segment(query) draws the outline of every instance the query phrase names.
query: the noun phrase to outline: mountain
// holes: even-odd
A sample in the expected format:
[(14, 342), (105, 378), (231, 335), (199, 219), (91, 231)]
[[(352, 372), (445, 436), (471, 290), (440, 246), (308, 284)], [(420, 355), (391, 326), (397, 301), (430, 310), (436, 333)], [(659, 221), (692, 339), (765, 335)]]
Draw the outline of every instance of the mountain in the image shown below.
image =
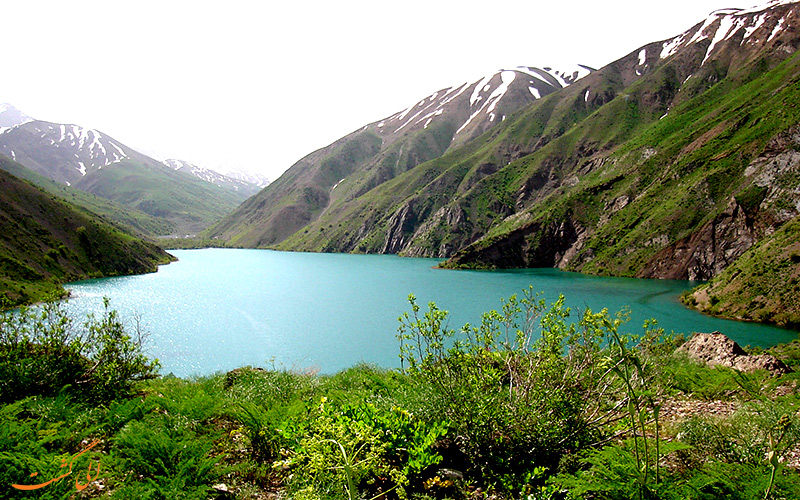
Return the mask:
[(32, 121), (34, 120), (29, 117), (8, 103), (0, 103), (0, 134), (13, 127)]
[(214, 227), (208, 236), (228, 240), (234, 244), (246, 246), (275, 245), (318, 219), (326, 210), (364, 195), (385, 182), (468, 142), (502, 123), (512, 113), (576, 81), (590, 72), (591, 68), (578, 66), (567, 70), (544, 69), (525, 67), (494, 73), (472, 83), (467, 82), (435, 92), (394, 115), (370, 124), (301, 159), (279, 178)]
[(57, 199), (38, 188), (0, 169), (0, 298), (3, 307), (40, 301), (53, 293), (64, 293), (58, 284), (84, 278), (144, 273), (155, 271), (158, 264), (169, 262), (173, 258), (156, 246), (125, 233), (78, 210), (64, 201)]
[(168, 235), (176, 229), (174, 224), (164, 219), (150, 215), (130, 207), (125, 206), (55, 181), (31, 170), (5, 156), (0, 155), (0, 169), (5, 171), (40, 188), (52, 196), (67, 201), (76, 208), (88, 216), (98, 218), (126, 232), (151, 238), (161, 235)]
[(168, 222), (172, 228), (171, 232), (181, 234), (194, 233), (206, 227), (234, 209), (247, 197), (246, 193), (230, 188), (217, 186), (186, 172), (176, 170), (134, 150), (111, 137), (98, 131), (74, 125), (57, 124), (41, 121), (30, 121), (14, 126), (0, 134), (0, 153), (44, 176), (54, 180), (135, 209)]
[(234, 167), (232, 168), (219, 169), (220, 172), (227, 177), (259, 186), (259, 188), (263, 188), (269, 185), (270, 181), (267, 177), (260, 174), (244, 170), (244, 169)]
[[(488, 102), (512, 76), (501, 73), (461, 91), (470, 98), (459, 113), (437, 115), (439, 108), (428, 104), (460, 92), (458, 87), (432, 95), (400, 114), (372, 124), (307, 157), (209, 231), (212, 236), (243, 246), (269, 246), (292, 250), (381, 253), (447, 258), (444, 267), (467, 268), (554, 267), (591, 274), (703, 280), (716, 277), (755, 245), (764, 246), (800, 214), (800, 168), (797, 126), (800, 121), (800, 4), (775, 0), (762, 8), (720, 10), (674, 38), (645, 45), (609, 65), (511, 110)], [(795, 283), (800, 270), (792, 255), (781, 276)], [(768, 307), (774, 313), (788, 307), (787, 296)], [(392, 143), (396, 132), (411, 127), (417, 132)]]
[(174, 170), (188, 173), (200, 179), (235, 193), (239, 193), (243, 200), (255, 194), (260, 191), (261, 185), (246, 180), (240, 176), (235, 177), (223, 174), (217, 171), (198, 166), (182, 160), (172, 159), (167, 159), (162, 162), (168, 167)]

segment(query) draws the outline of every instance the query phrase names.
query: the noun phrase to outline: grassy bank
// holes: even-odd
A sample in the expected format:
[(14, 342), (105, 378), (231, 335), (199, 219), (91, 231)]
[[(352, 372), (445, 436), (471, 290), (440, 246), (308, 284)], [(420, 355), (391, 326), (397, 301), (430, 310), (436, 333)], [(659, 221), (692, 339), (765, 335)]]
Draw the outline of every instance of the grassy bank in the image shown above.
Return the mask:
[[(397, 344), (404, 370), (387, 370), (361, 364), (330, 376), (253, 366), (191, 380), (156, 376), (158, 364), (141, 356), (144, 336), (109, 310), (82, 326), (83, 319), (68, 318), (56, 305), (20, 320), (5, 316), (1, 322), (0, 487), (5, 498), (92, 498), (110, 494), (115, 498), (273, 498), (276, 493), (291, 498), (515, 498), (538, 499), (579, 498), (611, 499), (622, 498), (799, 498), (800, 477), (789, 465), (800, 436), (795, 373), (776, 378), (702, 366), (673, 353), (683, 339), (666, 335), (651, 322), (642, 329), (626, 323), (624, 314), (571, 310), (527, 293), (504, 301), (501, 308), (484, 315), (481, 325), (453, 331), (446, 328), (447, 315), (432, 304), (421, 309), (412, 298), (409, 312), (401, 318)], [(775, 351), (790, 363), (797, 363), (796, 349)], [(18, 486), (40, 486), (31, 492)]]

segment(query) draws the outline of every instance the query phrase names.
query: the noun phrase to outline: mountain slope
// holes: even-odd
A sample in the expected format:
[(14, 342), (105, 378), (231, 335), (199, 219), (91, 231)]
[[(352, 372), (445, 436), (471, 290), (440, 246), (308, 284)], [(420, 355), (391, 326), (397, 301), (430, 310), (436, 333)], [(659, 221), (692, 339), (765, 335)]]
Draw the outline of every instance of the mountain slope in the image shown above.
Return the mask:
[(66, 200), (91, 217), (97, 217), (130, 233), (138, 233), (147, 237), (153, 237), (171, 234), (175, 229), (175, 225), (164, 219), (158, 218), (135, 209), (118, 204), (111, 201), (63, 184), (39, 174), (0, 154), (0, 168), (5, 171), (42, 189), (54, 197)]
[(364, 127), (300, 160), (278, 179), (223, 220), (208, 233), (210, 237), (225, 239), (240, 246), (263, 246), (278, 243), (316, 220), (327, 210), (361, 196), (387, 181), (425, 162), (439, 157), (447, 151), (469, 141), (501, 123), (511, 113), (565, 86), (590, 72), (590, 68), (580, 67), (567, 71), (520, 67), (513, 70), (499, 72), (472, 83), (465, 83), (435, 92), (400, 112)]
[[(487, 134), (411, 171), (367, 194), (328, 211), (301, 234), (296, 232), (282, 247), (287, 249), (400, 253), (407, 255), (454, 257), (451, 265), (516, 266), (568, 266), (564, 253), (576, 253), (586, 245), (586, 233), (578, 244), (578, 233), (600, 229), (600, 213), (621, 208), (643, 190), (655, 179), (653, 163), (669, 164), (682, 150), (671, 145), (676, 141), (697, 141), (697, 136), (667, 137), (664, 145), (651, 140), (649, 126), (659, 126), (668, 132), (670, 123), (688, 133), (694, 125), (710, 129), (698, 111), (705, 104), (706, 113), (713, 115), (721, 97), (708, 106), (710, 96), (723, 95), (764, 73), (790, 55), (785, 48), (796, 45), (793, 6), (789, 5), (761, 12), (733, 16), (733, 25), (742, 25), (732, 38), (718, 40), (717, 32), (732, 22), (729, 14), (717, 14), (673, 40), (651, 44), (520, 111)], [(574, 263), (568, 267), (607, 274), (636, 274), (646, 266), (644, 261), (615, 266), (600, 260), (591, 269)], [(762, 145), (777, 131), (761, 123)], [(746, 98), (751, 99), (776, 88), (753, 88)], [(611, 154), (628, 143), (626, 162)], [(624, 212), (606, 215), (614, 220), (628, 212), (641, 214), (634, 205)], [(632, 155), (634, 137), (640, 141), (638, 155)], [(568, 214), (579, 212), (588, 216), (583, 222)], [(597, 201), (614, 194), (612, 199), (597, 206)], [(624, 229), (610, 224), (604, 232)], [(708, 214), (711, 207), (700, 207), (699, 214)], [(561, 233), (561, 241), (547, 241)], [(758, 112), (772, 112), (766, 106)]]
[(51, 293), (60, 293), (60, 283), (84, 278), (142, 273), (155, 271), (157, 264), (169, 262), (172, 258), (156, 246), (131, 236), (76, 210), (66, 202), (54, 198), (43, 191), (15, 177), (4, 170), (0, 170), (0, 295), (6, 306), (33, 302), (44, 298)]
[(0, 136), (0, 152), (30, 169), (54, 180), (139, 210), (169, 222), (179, 234), (192, 233), (201, 230), (231, 211), (245, 198), (247, 194), (218, 186), (200, 179), (191, 174), (173, 169), (126, 146), (101, 132), (72, 125), (55, 124), (41, 121), (31, 121), (4, 131)]
[[(301, 161), (283, 177), (213, 229), (213, 235), (247, 246), (271, 245), (292, 250), (394, 253), (448, 258), (445, 267), (554, 267), (596, 274), (706, 280), (718, 275), (757, 243), (766, 244), (784, 224), (795, 220), (800, 212), (800, 177), (795, 126), (800, 122), (800, 4), (783, 1), (747, 10), (727, 9), (715, 13), (673, 39), (651, 43), (565, 87), (506, 114), (496, 126), (475, 132), (468, 140), (444, 133), (455, 145), (440, 148), (434, 156), (400, 164), (377, 182), (369, 182), (381, 169), (358, 170), (362, 158), (390, 152), (377, 127), (389, 121), (378, 122)], [(316, 190), (293, 181), (304, 172), (329, 176)], [(411, 123), (435, 125), (426, 121), (432, 108), (424, 108)], [(301, 201), (314, 210), (297, 210)], [(326, 160), (331, 168), (313, 169)]]
[[(798, 122), (798, 64), (795, 52), (800, 43), (797, 32), (799, 7), (791, 3), (762, 11), (718, 12), (688, 32), (659, 46), (643, 48), (648, 55), (660, 48), (664, 60), (597, 113), (577, 124), (563, 139), (528, 159), (536, 174), (558, 181), (552, 186), (558, 195), (546, 196), (481, 240), (454, 257), (450, 264), (507, 265), (515, 259), (517, 265), (552, 265), (586, 272), (686, 279), (710, 279), (722, 270), (759, 239), (798, 214), (793, 194), (779, 200), (772, 198), (775, 184), (765, 186), (765, 205), (749, 199), (750, 206), (742, 206), (742, 194), (752, 189), (754, 177), (747, 175), (748, 166), (770, 152), (767, 145)], [(607, 111), (617, 121), (629, 122), (630, 129), (615, 142), (602, 144), (588, 155), (569, 145), (598, 143), (597, 129)], [(571, 154), (552, 166), (547, 163), (558, 147)], [(503, 255), (512, 239), (520, 242), (513, 257)], [(662, 106), (652, 107), (653, 97), (669, 97)]]

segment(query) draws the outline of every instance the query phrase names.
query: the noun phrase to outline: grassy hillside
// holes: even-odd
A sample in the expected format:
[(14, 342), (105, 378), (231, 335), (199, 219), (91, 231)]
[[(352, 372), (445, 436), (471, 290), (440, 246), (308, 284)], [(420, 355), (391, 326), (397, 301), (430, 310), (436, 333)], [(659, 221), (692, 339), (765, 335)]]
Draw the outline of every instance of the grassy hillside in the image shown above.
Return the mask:
[(758, 243), (713, 280), (683, 297), (685, 303), (707, 313), (751, 321), (768, 322), (800, 330), (800, 219), (796, 219), (782, 227), (772, 236)]
[(135, 230), (143, 235), (151, 237), (169, 235), (175, 230), (175, 225), (167, 220), (153, 216), (132, 208), (123, 206), (78, 189), (59, 183), (39, 174), (4, 156), (0, 155), (0, 168), (23, 180), (29, 181), (54, 196), (61, 198), (82, 209), (87, 213), (117, 225)]
[[(367, 191), (333, 202), (317, 219), (276, 246), (288, 250), (394, 253), (411, 256), (448, 257), (445, 267), (555, 267), (594, 274), (659, 278), (707, 280), (719, 274), (757, 242), (765, 241), (800, 214), (800, 162), (795, 156), (800, 144), (796, 123), (800, 123), (800, 59), (796, 52), (800, 39), (793, 30), (765, 31), (746, 40), (744, 30), (719, 43), (709, 53), (710, 39), (703, 39), (663, 58), (666, 43), (653, 43), (512, 115), (484, 135)], [(769, 23), (795, 16), (787, 7)]]
[(115, 164), (88, 174), (73, 186), (98, 196), (135, 209), (157, 218), (163, 219), (174, 225), (176, 234), (193, 234), (209, 226), (237, 207), (241, 201), (240, 196), (231, 191), (201, 180), (189, 174), (171, 169), (155, 161), (138, 157), (134, 159), (127, 159)]
[(84, 278), (154, 272), (158, 264), (169, 262), (172, 258), (160, 249), (80, 211), (36, 187), (11, 175), (4, 170), (0, 170), (0, 295), (7, 305), (24, 304), (41, 300), (49, 294), (62, 292), (61, 283)]
[[(682, 262), (677, 250), (689, 244), (691, 238), (712, 226), (717, 233), (724, 223), (736, 228), (735, 215), (743, 215), (740, 230), (751, 231), (753, 240), (796, 213), (779, 214), (796, 196), (774, 183), (766, 185), (756, 201), (746, 194), (755, 187), (756, 176), (746, 174), (749, 167), (776, 153), (767, 146), (790, 131), (800, 119), (800, 110), (794, 104), (800, 97), (800, 59), (794, 57), (776, 68), (749, 81), (727, 80), (677, 105), (662, 119), (640, 120), (642, 110), (630, 93), (617, 97), (614, 104), (627, 107), (632, 123), (624, 141), (605, 141), (593, 130), (606, 130), (625, 113), (612, 113), (613, 121), (598, 112), (518, 165), (509, 165), (521, 173), (511, 179), (517, 189), (534, 180), (555, 178), (551, 191), (533, 202), (530, 207), (493, 226), (486, 236), (451, 259), (451, 265), (504, 265), (501, 248), (508, 239), (520, 238), (530, 240), (530, 247), (519, 246), (515, 258), (524, 262), (539, 257), (543, 265), (559, 265), (558, 253), (573, 250), (572, 259), (561, 263), (564, 268), (592, 273), (706, 279), (717, 273), (713, 270), (691, 269), (692, 262)], [(596, 144), (598, 154), (581, 156), (574, 144)], [(566, 150), (573, 156), (564, 158), (557, 169), (548, 167), (548, 159), (556, 157)], [(556, 234), (557, 226), (566, 222), (573, 234)], [(780, 174), (790, 183), (796, 164)], [(731, 235), (727, 242), (733, 247), (740, 243)], [(704, 265), (721, 265), (712, 259)], [(733, 250), (742, 254), (747, 247)], [(687, 251), (686, 258), (698, 257)]]

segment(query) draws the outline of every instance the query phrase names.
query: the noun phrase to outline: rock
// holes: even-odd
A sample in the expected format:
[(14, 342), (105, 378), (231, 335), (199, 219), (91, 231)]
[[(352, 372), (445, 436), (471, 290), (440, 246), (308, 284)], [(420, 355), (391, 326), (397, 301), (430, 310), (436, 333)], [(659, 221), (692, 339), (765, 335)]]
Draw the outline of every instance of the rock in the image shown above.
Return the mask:
[(685, 352), (690, 358), (704, 363), (710, 366), (723, 366), (746, 372), (750, 372), (758, 370), (765, 370), (775, 375), (792, 372), (785, 364), (770, 354), (748, 355), (736, 342), (719, 332), (711, 333), (695, 333), (690, 340), (676, 350), (676, 352)]
[(237, 368), (226, 373), (223, 382), (223, 389), (227, 390), (237, 383), (238, 381), (245, 372), (261, 372), (266, 371), (262, 368), (258, 367), (249, 367), (245, 367)]
[(229, 492), (228, 486), (223, 483), (218, 483), (220, 484), (213, 485), (212, 488), (213, 489), (219, 492), (223, 492), (225, 493)]
[(725, 210), (688, 236), (659, 251), (635, 276), (641, 278), (678, 279), (683, 280), (708, 280), (716, 276), (758, 241), (758, 232), (755, 227), (755, 222), (738, 203), (735, 197), (731, 197)]
[(455, 482), (463, 480), (463, 474), (459, 471), (452, 469), (443, 468), (438, 471), (437, 475), (442, 478), (450, 481)]
[(386, 254), (389, 253), (396, 254), (403, 248), (406, 243), (406, 239), (413, 231), (417, 223), (417, 217), (414, 211), (413, 202), (409, 201), (394, 213), (389, 219), (383, 247), (380, 253)]

